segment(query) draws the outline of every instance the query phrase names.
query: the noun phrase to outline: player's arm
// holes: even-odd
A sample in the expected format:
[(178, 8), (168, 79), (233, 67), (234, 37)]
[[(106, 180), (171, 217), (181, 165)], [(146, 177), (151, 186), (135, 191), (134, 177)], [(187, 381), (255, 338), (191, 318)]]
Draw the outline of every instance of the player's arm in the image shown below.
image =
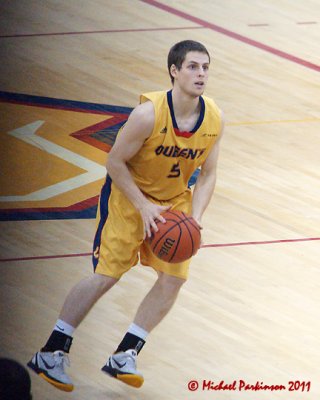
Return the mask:
[(202, 216), (208, 205), (213, 194), (216, 182), (216, 178), (217, 164), (219, 152), (220, 141), (223, 133), (224, 123), (223, 114), (221, 117), (221, 132), (219, 138), (211, 150), (206, 160), (201, 167), (201, 170), (199, 175), (193, 192), (192, 209), (192, 216), (199, 224), (201, 227), (201, 222)]
[(149, 238), (151, 235), (151, 227), (157, 232), (156, 220), (165, 222), (164, 218), (159, 214), (169, 208), (157, 205), (149, 201), (143, 194), (134, 181), (127, 166), (127, 162), (138, 152), (143, 145), (144, 141), (149, 137), (152, 132), (155, 118), (153, 104), (149, 101), (138, 106), (133, 110), (121, 133), (118, 136), (109, 154), (107, 164), (107, 170), (113, 181), (117, 186), (131, 202), (140, 213), (144, 224), (145, 233)]

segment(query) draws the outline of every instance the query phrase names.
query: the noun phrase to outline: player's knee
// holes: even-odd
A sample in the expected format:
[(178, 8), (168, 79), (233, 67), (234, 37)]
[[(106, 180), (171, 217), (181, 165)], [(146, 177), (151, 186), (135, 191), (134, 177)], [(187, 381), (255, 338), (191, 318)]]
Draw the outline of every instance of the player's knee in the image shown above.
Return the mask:
[(173, 293), (173, 294), (177, 293), (186, 281), (186, 279), (168, 275), (163, 273), (159, 275), (158, 279), (158, 283), (161, 287), (164, 292), (169, 293)]
[(98, 274), (94, 274), (93, 277), (94, 283), (100, 295), (102, 295), (108, 291), (114, 284), (118, 282), (118, 279), (106, 275)]

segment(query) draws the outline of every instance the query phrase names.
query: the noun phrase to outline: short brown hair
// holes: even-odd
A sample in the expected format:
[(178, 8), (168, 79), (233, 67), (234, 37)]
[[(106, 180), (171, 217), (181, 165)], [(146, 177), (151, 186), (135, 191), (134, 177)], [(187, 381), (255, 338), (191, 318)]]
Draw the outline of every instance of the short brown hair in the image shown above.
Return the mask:
[(210, 63), (210, 57), (209, 53), (204, 45), (199, 42), (191, 40), (185, 40), (177, 43), (170, 49), (168, 56), (168, 69), (172, 84), (174, 83), (174, 77), (172, 76), (170, 71), (171, 65), (175, 65), (179, 71), (182, 65), (182, 64), (185, 59), (187, 53), (193, 51), (199, 52), (207, 54), (209, 58)]

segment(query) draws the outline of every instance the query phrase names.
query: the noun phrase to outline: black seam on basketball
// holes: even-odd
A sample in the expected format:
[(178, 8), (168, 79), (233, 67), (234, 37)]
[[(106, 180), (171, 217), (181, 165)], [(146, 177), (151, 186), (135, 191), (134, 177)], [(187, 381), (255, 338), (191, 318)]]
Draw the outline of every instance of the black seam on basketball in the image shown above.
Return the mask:
[(192, 235), (190, 230), (186, 222), (184, 221), (189, 221), (189, 218), (185, 218), (187, 219), (181, 221), (181, 223), (183, 223), (187, 229), (189, 234), (192, 245), (191, 257), (190, 255), (189, 259), (190, 258), (193, 256), (194, 250), (194, 244)]
[[(182, 233), (182, 231), (180, 225), (183, 223), (186, 227), (188, 231), (190, 238), (192, 246), (190, 258), (193, 256), (194, 250), (194, 244), (192, 235), (190, 230), (188, 226), (185, 221), (186, 221), (190, 222), (193, 227), (197, 228), (198, 232), (199, 230), (199, 228), (197, 226), (195, 227), (190, 220), (191, 217), (185, 214), (183, 211), (179, 210), (174, 210), (170, 211), (170, 210), (166, 212), (174, 215), (179, 218), (179, 222), (177, 222), (178, 225), (180, 230), (180, 234), (179, 241), (176, 246), (176, 249), (174, 253), (177, 251), (178, 244), (179, 244)], [(183, 216), (179, 215), (180, 212)], [(171, 257), (170, 262), (172, 258), (173, 257)]]
[[(156, 243), (152, 248), (152, 242), (150, 240), (152, 239), (152, 235), (149, 239), (148, 237), (149, 240), (149, 243), (151, 247), (153, 252), (154, 252), (155, 248), (160, 240), (161, 240), (166, 233), (165, 233), (158, 239), (158, 243), (157, 241)], [(170, 221), (176, 223), (174, 224), (179, 224), (178, 223), (175, 219), (166, 219), (166, 221)], [(170, 230), (176, 226), (174, 225), (170, 228)]]
[(175, 219), (170, 219), (172, 220), (168, 220), (166, 221), (171, 221), (175, 222), (175, 225), (172, 225), (171, 228), (164, 232), (162, 235), (154, 245), (152, 248), (152, 251), (156, 251), (155, 250), (158, 245), (158, 244), (163, 237), (174, 228), (177, 226), (179, 226), (179, 222), (174, 220)]
[(174, 217), (178, 217), (180, 220), (180, 222), (183, 218), (178, 214), (181, 213), (185, 215), (182, 211), (178, 210), (169, 211), (171, 210), (167, 211), (167, 212), (172, 214), (176, 216)]
[(178, 237), (174, 252), (173, 253), (173, 254), (170, 259), (169, 262), (172, 260), (175, 255), (178, 248), (179, 243), (182, 235), (182, 230), (180, 225), (178, 222), (178, 226), (180, 231), (179, 237)]
[(188, 220), (193, 227), (197, 227), (198, 231), (200, 229), (196, 226), (190, 221), (192, 218), (193, 217), (189, 216), (182, 211), (178, 210), (173, 210), (176, 211), (177, 211), (183, 214), (183, 217), (182, 217), (178, 214), (174, 212), (170, 212), (173, 214), (177, 217), (179, 218), (179, 224)]
[(195, 226), (194, 223), (191, 221), (193, 220), (192, 217), (188, 217), (183, 211), (182, 213), (186, 219), (182, 221), (186, 226), (188, 230), (192, 244), (192, 254), (193, 256), (194, 246), (193, 237), (189, 228), (185, 222), (187, 219), (189, 224), (190, 223), (200, 234), (200, 230), (198, 225), (196, 224)]
[(170, 220), (175, 222), (175, 225), (172, 226), (162, 234), (162, 235), (154, 245), (152, 248), (153, 250), (151, 251), (155, 252), (156, 247), (162, 238), (169, 232), (177, 226), (179, 226), (179, 222), (174, 220)]
[[(166, 221), (170, 221), (176, 223), (167, 230), (162, 235), (152, 247), (152, 251), (156, 254), (156, 249), (159, 243), (163, 238), (166, 235), (173, 229), (177, 227), (179, 228), (179, 236), (176, 243), (174, 252), (168, 262), (171, 262), (175, 255), (178, 249), (179, 244), (181, 240), (182, 235), (182, 231), (181, 224), (183, 223), (184, 225), (187, 229), (191, 242), (191, 253), (188, 259), (192, 257), (193, 256), (194, 248), (194, 243), (192, 235), (189, 227), (186, 222), (187, 220), (191, 225), (191, 226), (197, 230), (199, 232), (200, 232), (199, 227), (191, 222), (192, 221), (189, 220), (193, 218), (187, 215), (182, 211), (178, 210), (175, 210), (171, 211), (169, 210), (165, 213), (174, 215), (175, 219), (167, 218), (166, 217)], [(178, 222), (177, 220), (178, 217)]]
[(200, 232), (199, 226), (198, 225), (192, 217), (188, 217), (184, 212), (182, 212), (183, 214), (186, 218), (187, 219), (188, 219), (190, 224)]

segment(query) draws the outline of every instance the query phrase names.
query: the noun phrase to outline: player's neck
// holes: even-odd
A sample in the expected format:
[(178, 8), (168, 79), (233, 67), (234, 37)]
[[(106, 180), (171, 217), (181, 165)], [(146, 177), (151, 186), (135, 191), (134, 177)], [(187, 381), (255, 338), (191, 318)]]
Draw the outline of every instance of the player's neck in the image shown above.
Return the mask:
[(199, 96), (195, 97), (191, 96), (184, 92), (174, 87), (172, 91), (172, 99), (175, 116), (177, 118), (187, 118), (194, 115), (195, 113), (199, 114), (200, 107)]

